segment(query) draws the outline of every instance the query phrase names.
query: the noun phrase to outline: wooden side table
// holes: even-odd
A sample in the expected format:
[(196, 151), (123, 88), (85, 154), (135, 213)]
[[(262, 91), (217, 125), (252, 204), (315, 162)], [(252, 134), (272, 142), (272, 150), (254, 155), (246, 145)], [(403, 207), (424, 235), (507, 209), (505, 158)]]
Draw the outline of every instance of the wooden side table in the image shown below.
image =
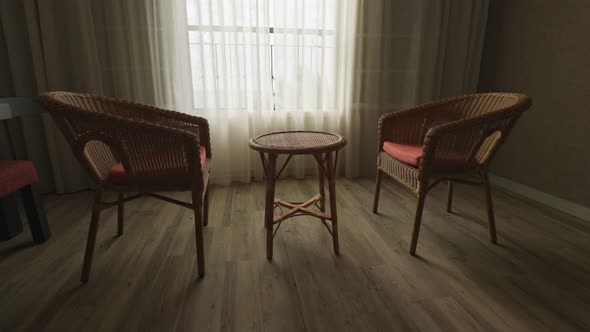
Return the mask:
[[(333, 237), (333, 249), (336, 255), (339, 255), (338, 225), (337, 220), (335, 185), (335, 171), (339, 150), (347, 144), (345, 138), (337, 134), (323, 132), (305, 131), (288, 131), (264, 134), (251, 139), (248, 145), (254, 150), (259, 151), (266, 180), (265, 221), (267, 245), (267, 259), (271, 260), (273, 255), (273, 239), (281, 223), (287, 219), (297, 216), (304, 215), (312, 216), (320, 219)], [(303, 202), (288, 202), (275, 198), (275, 188), (276, 182), (288, 163), (294, 155), (304, 155), (307, 154), (312, 155), (316, 161), (318, 172), (319, 194)], [(325, 176), (328, 181), (329, 202), (330, 206), (329, 213), (326, 212), (325, 201)], [(277, 160), (280, 154), (289, 155), (277, 173)], [(275, 215), (274, 211), (277, 206), (281, 214)], [(331, 226), (327, 224), (326, 220), (331, 221)]]

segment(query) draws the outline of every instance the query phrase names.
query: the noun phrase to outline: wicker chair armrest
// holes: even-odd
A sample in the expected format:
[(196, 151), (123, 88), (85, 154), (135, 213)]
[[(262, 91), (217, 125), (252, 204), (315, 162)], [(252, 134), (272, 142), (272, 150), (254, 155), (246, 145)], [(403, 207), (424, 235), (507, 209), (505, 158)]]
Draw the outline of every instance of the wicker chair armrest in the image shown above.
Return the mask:
[(164, 112), (160, 124), (177, 129), (185, 130), (198, 135), (199, 137), (199, 143), (206, 148), (207, 157), (211, 158), (211, 152), (210, 129), (207, 119), (200, 117), (173, 111), (163, 110)]
[(422, 172), (431, 170), (438, 167), (451, 167), (459, 169), (471, 168), (475, 165), (484, 166), (489, 160), (492, 154), (503, 141), (521, 113), (510, 110), (451, 122), (431, 128), (426, 135), (423, 145), (423, 153), (419, 167)]
[(110, 106), (104, 108), (104, 111), (112, 115), (130, 119), (137, 120), (167, 127), (186, 131), (198, 135), (200, 144), (206, 147), (207, 157), (211, 157), (210, 131), (208, 121), (204, 118), (191, 115), (179, 112), (146, 105), (133, 102), (120, 100), (115, 98), (88, 94), (85, 97), (101, 101), (105, 104)]
[(199, 145), (203, 144), (207, 149), (207, 156), (211, 155), (208, 124), (205, 119), (113, 98), (87, 94), (55, 91), (40, 94), (38, 98), (42, 105), (48, 110), (70, 144), (75, 155), (83, 163), (98, 182), (105, 182), (116, 163), (122, 163), (128, 180), (130, 184), (186, 185), (188, 183), (197, 185), (203, 181)]
[(132, 130), (128, 129), (126, 133), (120, 137), (123, 145), (121, 162), (128, 173), (129, 182), (143, 184), (149, 183), (166, 184), (174, 184), (191, 183), (199, 184), (202, 179), (202, 173), (200, 165), (200, 156), (198, 150), (200, 139), (198, 134), (182, 128), (175, 128), (158, 123), (136, 122)]
[[(93, 117), (92, 127), (88, 128), (83, 135), (75, 138), (73, 144), (83, 162), (95, 170), (98, 181), (105, 181), (114, 159), (122, 164), (131, 184), (160, 184), (199, 183), (202, 179), (198, 149), (199, 143), (199, 136), (192, 132), (140, 120), (94, 113), (79, 115), (86, 118)], [(113, 157), (111, 160), (87, 148), (88, 144), (97, 141), (108, 146)], [(70, 121), (75, 125), (76, 116), (72, 116)]]
[(122, 138), (123, 147), (121, 161), (125, 170), (129, 172), (128, 178), (130, 183), (144, 184), (148, 183), (157, 184), (177, 184), (190, 183), (199, 184), (202, 180), (201, 162), (198, 148), (200, 144), (198, 134), (181, 129), (168, 127), (163, 125), (142, 123), (135, 131), (128, 132), (127, 136)]

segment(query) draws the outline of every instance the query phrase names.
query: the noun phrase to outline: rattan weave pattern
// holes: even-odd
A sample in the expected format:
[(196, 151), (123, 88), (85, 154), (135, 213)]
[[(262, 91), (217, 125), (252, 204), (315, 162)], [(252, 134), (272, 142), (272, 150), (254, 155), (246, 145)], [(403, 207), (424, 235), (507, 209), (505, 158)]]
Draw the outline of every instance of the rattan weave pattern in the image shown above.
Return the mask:
[(418, 169), (402, 162), (392, 157), (388, 154), (383, 151), (378, 154), (378, 163), (380, 166), (380, 170), (399, 181), (401, 183), (412, 190), (416, 190), (418, 187)]
[[(417, 172), (400, 172), (400, 168), (390, 162), (385, 162), (386, 158), (378, 158), (378, 168), (397, 178), (403, 178), (404, 184), (412, 184), (413, 190), (418, 193), (419, 188), (427, 188), (426, 184), (445, 173), (455, 173), (467, 170), (475, 171), (487, 168), (492, 158), (524, 111), (530, 107), (531, 101), (527, 95), (508, 93), (482, 93), (450, 98), (421, 105), (403, 111), (386, 114), (379, 119), (378, 128), (378, 149), (381, 154), (384, 141), (423, 145), (423, 155)], [(457, 119), (431, 128), (424, 139), (421, 135), (424, 119), (438, 112), (448, 112), (454, 114)], [(456, 161), (451, 169), (444, 163), (449, 160)], [(420, 181), (423, 185), (419, 186)]]
[[(496, 243), (496, 231), (488, 172), (488, 166), (498, 148), (502, 145), (521, 116), (533, 103), (527, 95), (510, 93), (482, 93), (450, 98), (421, 105), (403, 111), (382, 115), (378, 123), (378, 141), (377, 176), (373, 210), (376, 214), (378, 210), (380, 187), (382, 176), (386, 174), (408, 187), (417, 195), (418, 199), (410, 249), (410, 254), (415, 255), (426, 194), (434, 186), (441, 181), (447, 180), (449, 187), (447, 211), (452, 211), (453, 182), (483, 185), (486, 198), (490, 237), (491, 243)], [(384, 141), (418, 145), (422, 145), (422, 153), (418, 167), (405, 164), (382, 151)], [(431, 119), (447, 117), (448, 121), (428, 128), (423, 128)], [(481, 182), (465, 180), (465, 176), (479, 175)]]
[[(338, 150), (346, 145), (345, 138), (337, 134), (314, 131), (282, 131), (263, 134), (253, 138), (248, 142), (251, 148), (259, 152), (267, 185), (265, 199), (265, 221), (267, 249), (267, 259), (273, 259), (273, 242), (276, 232), (283, 221), (293, 217), (305, 215), (319, 218), (332, 236), (334, 254), (339, 255), (338, 221), (336, 203), (335, 171), (338, 157)], [(300, 202), (288, 202), (275, 198), (276, 183), (285, 168), (294, 155), (303, 155), (306, 154), (312, 155), (316, 162), (318, 176), (319, 194), (307, 200)], [(326, 208), (325, 180), (327, 180), (329, 196), (329, 214)], [(277, 160), (280, 154), (289, 155), (278, 169)], [(281, 213), (275, 217), (275, 209), (278, 205), (281, 209)], [(330, 227), (326, 221), (332, 222)], [(316, 208), (311, 208), (312, 204)]]
[[(81, 281), (85, 283), (89, 280), (101, 211), (117, 205), (118, 211), (117, 233), (122, 236), (124, 229), (124, 203), (141, 197), (148, 196), (189, 208), (194, 211), (196, 254), (199, 277), (203, 277), (205, 273), (203, 226), (207, 225), (209, 206), (208, 192), (210, 173), (211, 147), (208, 121), (203, 118), (97, 95), (58, 91), (42, 93), (38, 98), (42, 106), (49, 111), (56, 124), (64, 135), (77, 159), (82, 163), (98, 185), (96, 189), (82, 272)], [(186, 202), (158, 194), (163, 191), (191, 191), (192, 202)], [(114, 182), (109, 174), (118, 163), (123, 165), (126, 181)], [(117, 191), (117, 201), (103, 201), (104, 190)], [(205, 167), (201, 168), (200, 146), (206, 147)], [(134, 193), (126, 198), (125, 193)]]
[(251, 139), (249, 143), (250, 147), (255, 150), (265, 152), (287, 154), (305, 154), (317, 152), (335, 151), (347, 144), (345, 138), (340, 135), (332, 133), (312, 131), (286, 131), (284, 132), (275, 132), (261, 135)]
[(44, 93), (39, 96), (40, 103), (48, 110), (70, 144), (75, 155), (86, 167), (96, 182), (107, 184), (108, 173), (116, 163), (122, 163), (129, 179), (129, 186), (138, 187), (150, 186), (168, 188), (172, 190), (187, 190), (196, 185), (202, 187), (204, 173), (201, 169), (198, 152), (199, 145), (205, 146), (208, 160), (211, 156), (211, 149), (208, 123), (206, 119), (176, 112), (107, 97), (86, 94), (57, 91)]

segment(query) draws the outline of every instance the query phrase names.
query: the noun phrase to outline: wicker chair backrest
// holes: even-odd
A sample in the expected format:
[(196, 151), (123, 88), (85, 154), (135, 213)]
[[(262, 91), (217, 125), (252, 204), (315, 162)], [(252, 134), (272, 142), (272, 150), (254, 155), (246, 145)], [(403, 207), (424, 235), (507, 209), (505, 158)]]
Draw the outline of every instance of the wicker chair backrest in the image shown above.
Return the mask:
[(40, 95), (39, 100), (49, 112), (70, 145), (75, 155), (98, 183), (106, 180), (111, 169), (119, 162), (123, 164), (130, 184), (175, 185), (186, 184), (190, 179), (190, 168), (200, 169), (195, 147), (198, 143), (198, 136), (181, 129), (166, 127), (165, 115), (141, 110), (149, 107), (114, 99), (90, 95), (65, 92), (50, 92)]

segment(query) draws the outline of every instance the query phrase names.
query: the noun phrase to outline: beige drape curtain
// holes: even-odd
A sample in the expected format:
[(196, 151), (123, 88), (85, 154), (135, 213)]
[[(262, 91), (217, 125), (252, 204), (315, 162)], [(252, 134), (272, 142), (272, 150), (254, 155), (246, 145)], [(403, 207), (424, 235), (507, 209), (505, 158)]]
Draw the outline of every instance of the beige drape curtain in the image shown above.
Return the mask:
[(376, 142), (377, 138), (376, 127), (380, 115), (401, 110), (419, 103), (453, 95), (459, 95), (476, 91), (487, 16), (488, 0), (361, 0), (359, 14), (354, 107), (356, 111), (352, 122), (356, 124), (360, 160), (359, 173), (365, 175), (374, 175), (377, 149)]
[[(0, 96), (36, 96), (40, 91), (55, 90), (65, 90), (101, 94), (163, 106), (169, 106), (174, 94), (170, 81), (175, 69), (167, 61), (175, 50), (166, 45), (170, 31), (165, 28), (172, 25), (161, 18), (174, 19), (172, 13), (167, 12), (167, 1), (149, 0), (122, 1), (116, 0), (97, 1), (87, 0), (25, 0), (21, 1), (1, 0), (0, 8)], [(47, 114), (23, 118), (9, 123), (13, 131), (23, 133), (16, 140), (20, 158), (33, 159), (41, 175), (41, 186), (43, 191), (69, 192), (90, 187), (90, 183), (86, 175), (72, 155), (68, 146)]]
[[(0, 0), (0, 96), (32, 96), (43, 90), (68, 90), (103, 94), (171, 108), (192, 103), (192, 96), (183, 92), (191, 82), (186, 79), (188, 56), (178, 44), (179, 22), (187, 22), (177, 10), (187, 0), (107, 0), (103, 1), (81, 0)], [(368, 175), (373, 174), (376, 151), (376, 123), (380, 114), (398, 110), (427, 100), (474, 91), (477, 81), (487, 12), (488, 0), (358, 0), (353, 92), (351, 108), (341, 123), (349, 141), (346, 153), (353, 157), (342, 161), (347, 176)], [(40, 170), (45, 191), (67, 192), (88, 187), (89, 182), (49, 118), (45, 115), (23, 119), (11, 124), (15, 131), (22, 130), (24, 134), (19, 144), (24, 148), (20, 157), (32, 159)]]

